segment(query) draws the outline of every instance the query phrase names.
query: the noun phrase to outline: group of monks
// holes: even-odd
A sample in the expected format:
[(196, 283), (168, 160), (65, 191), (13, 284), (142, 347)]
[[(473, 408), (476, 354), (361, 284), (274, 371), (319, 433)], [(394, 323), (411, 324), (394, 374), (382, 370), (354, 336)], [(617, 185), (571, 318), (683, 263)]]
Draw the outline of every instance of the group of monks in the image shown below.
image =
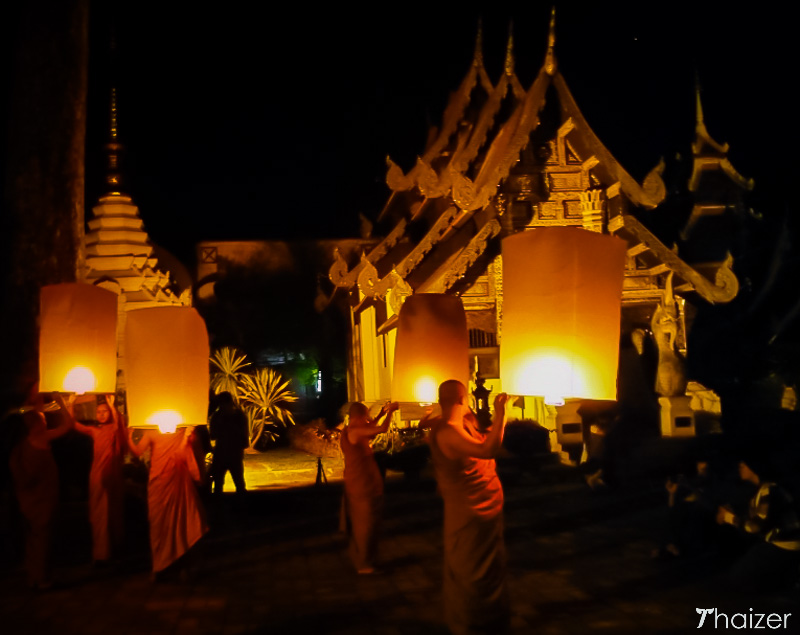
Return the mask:
[(97, 565), (106, 563), (117, 555), (123, 538), (124, 517), (124, 491), (123, 468), (125, 452), (129, 450), (138, 457), (150, 449), (150, 464), (147, 497), (153, 577), (177, 561), (209, 530), (196, 483), (202, 481), (204, 466), (198, 463), (190, 441), (191, 429), (179, 428), (174, 434), (163, 434), (156, 430), (147, 430), (138, 442), (134, 442), (132, 432), (128, 436), (112, 395), (105, 395), (97, 406), (95, 425), (81, 424), (73, 415), (73, 400), (65, 401), (62, 395), (54, 393), (61, 414), (59, 424), (49, 430), (44, 414), (45, 406), (43, 396), (38, 393), (23, 410), (21, 430), (12, 448), (9, 464), (16, 496), (25, 524), (25, 563), (29, 587), (43, 590), (52, 585), (49, 568), (49, 555), (53, 521), (59, 497), (59, 477), (50, 442), (73, 429), (92, 438), (93, 448), (89, 482), (89, 515), (92, 531), (92, 560)]
[[(20, 509), (26, 521), (26, 567), (30, 586), (44, 589), (50, 585), (48, 557), (53, 518), (58, 499), (58, 474), (49, 443), (72, 429), (93, 437), (93, 455), (89, 484), (89, 513), (92, 529), (92, 559), (99, 564), (112, 558), (121, 541), (123, 524), (123, 462), (126, 449), (138, 456), (151, 451), (147, 498), (153, 575), (164, 570), (185, 554), (209, 530), (196, 484), (202, 480), (204, 466), (199, 464), (192, 446), (191, 429), (181, 428), (171, 435), (148, 429), (136, 443), (128, 434), (110, 395), (97, 405), (96, 425), (80, 424), (73, 416), (72, 406), (59, 394), (54, 395), (63, 415), (58, 426), (48, 430), (41, 397), (24, 414), (24, 432), (12, 451), (10, 465)], [(503, 532), (503, 492), (493, 459), (501, 447), (506, 420), (507, 394), (496, 396), (491, 427), (483, 428), (470, 408), (467, 388), (459, 381), (449, 380), (439, 386), (440, 415), (426, 420), (431, 429), (429, 443), (439, 491), (444, 501), (444, 575), (443, 590), (445, 619), (452, 633), (502, 633), (508, 629), (510, 615)], [(398, 403), (386, 403), (373, 420), (365, 404), (351, 404), (348, 423), (341, 434), (341, 447), (345, 458), (343, 510), (342, 518), (349, 537), (349, 555), (358, 574), (375, 574), (380, 520), (383, 506), (383, 479), (370, 446), (371, 438), (388, 430), (392, 412), (398, 409)]]
[[(467, 388), (458, 380), (448, 380), (439, 386), (440, 415), (426, 420), (431, 429), (429, 441), (439, 492), (444, 502), (444, 570), (443, 591), (445, 620), (451, 632), (458, 635), (472, 633), (498, 634), (509, 630), (510, 604), (506, 581), (506, 560), (503, 530), (503, 489), (496, 472), (494, 457), (501, 448), (506, 419), (507, 394), (503, 393), (495, 397), (492, 424), (484, 430), (469, 406)], [(363, 403), (353, 403), (349, 410), (349, 421), (342, 432), (341, 445), (345, 460), (345, 505), (350, 557), (359, 575), (375, 573), (378, 529), (383, 501), (383, 481), (369, 443), (371, 438), (388, 430), (390, 414), (399, 406), (395, 403), (385, 405), (374, 420), (369, 417), (369, 410)]]

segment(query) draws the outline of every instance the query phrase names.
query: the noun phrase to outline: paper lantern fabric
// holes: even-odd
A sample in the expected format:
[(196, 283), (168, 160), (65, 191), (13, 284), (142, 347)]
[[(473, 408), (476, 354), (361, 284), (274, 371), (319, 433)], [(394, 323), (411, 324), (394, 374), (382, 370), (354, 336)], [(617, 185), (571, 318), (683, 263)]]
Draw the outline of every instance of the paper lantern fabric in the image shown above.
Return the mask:
[(118, 297), (114, 292), (82, 282), (43, 286), (40, 293), (39, 388), (42, 392), (114, 393), (116, 389), (117, 351), (117, 307)]
[(205, 322), (195, 309), (189, 307), (170, 306), (131, 310), (127, 316), (125, 335), (126, 366), (125, 373), (130, 427), (158, 428), (163, 432), (173, 432), (177, 426), (205, 424), (207, 418), (209, 379), (209, 343)]
[(615, 400), (617, 395), (616, 382), (619, 351), (621, 300), (627, 244), (621, 239), (577, 228), (554, 227), (529, 230), (505, 238), (502, 244), (503, 266), (503, 311), (500, 353), (501, 377), (504, 390), (515, 395), (543, 396), (547, 403), (558, 404), (567, 398)]
[(469, 378), (469, 358), (468, 354), (469, 340), (464, 309), (460, 297), (441, 294), (417, 294), (409, 297), (404, 301), (399, 315), (392, 386), (392, 400), (413, 403), (432, 403), (438, 401), (438, 386), (445, 380), (456, 379), (467, 385)]

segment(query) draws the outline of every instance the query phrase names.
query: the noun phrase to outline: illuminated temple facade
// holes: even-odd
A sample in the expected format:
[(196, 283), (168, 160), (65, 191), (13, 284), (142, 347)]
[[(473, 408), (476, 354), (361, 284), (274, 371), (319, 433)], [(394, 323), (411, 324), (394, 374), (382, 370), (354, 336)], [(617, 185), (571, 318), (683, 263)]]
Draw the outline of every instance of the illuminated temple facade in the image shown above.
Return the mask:
[[(729, 303), (738, 293), (738, 282), (726, 242), (743, 209), (742, 195), (754, 185), (736, 172), (727, 157), (728, 147), (713, 140), (706, 130), (698, 92), (696, 129), (691, 174), (684, 186), (692, 209), (683, 212), (677, 245), (666, 245), (646, 219), (674, 213), (668, 203), (663, 160), (639, 184), (617, 161), (589, 127), (560, 72), (554, 52), (554, 28), (551, 24), (547, 53), (533, 84), (525, 88), (516, 77), (510, 40), (502, 76), (493, 84), (484, 67), (479, 36), (472, 65), (447, 105), (440, 127), (408, 173), (388, 159), (387, 183), (391, 192), (378, 220), (386, 229), (384, 238), (354, 261), (338, 253), (328, 275), (332, 284), (349, 295), (352, 334), (349, 364), (349, 398), (372, 403), (389, 399), (398, 313), (405, 298), (415, 293), (444, 293), (460, 295), (466, 310), (473, 372), (477, 369), (495, 394), (503, 389), (498, 360), (503, 337), (502, 237), (537, 227), (572, 226), (614, 235), (628, 243), (622, 301), (620, 372), (620, 400), (642, 398), (641, 389), (623, 390), (629, 373), (631, 386), (646, 386), (654, 418), (665, 435), (692, 435), (697, 412), (720, 413), (718, 397), (681, 374), (689, 326), (697, 303)], [(557, 442), (564, 444), (580, 441), (580, 420), (575, 402), (556, 409), (535, 398), (517, 399), (514, 417), (533, 419), (556, 432)], [(649, 377), (643, 362), (635, 360), (650, 349), (654, 374)], [(408, 406), (401, 418), (414, 420), (414, 409)]]

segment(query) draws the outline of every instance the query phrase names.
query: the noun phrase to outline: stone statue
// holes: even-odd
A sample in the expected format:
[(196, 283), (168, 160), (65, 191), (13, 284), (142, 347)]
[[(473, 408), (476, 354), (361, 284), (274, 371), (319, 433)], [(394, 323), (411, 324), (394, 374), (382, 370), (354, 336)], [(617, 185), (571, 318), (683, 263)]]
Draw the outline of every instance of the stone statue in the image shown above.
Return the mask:
[(658, 361), (655, 390), (661, 397), (669, 397), (684, 396), (688, 382), (686, 381), (684, 359), (676, 349), (675, 345), (679, 328), (677, 307), (672, 288), (672, 272), (670, 272), (662, 298), (653, 315), (651, 322), (651, 327), (654, 341), (658, 351)]

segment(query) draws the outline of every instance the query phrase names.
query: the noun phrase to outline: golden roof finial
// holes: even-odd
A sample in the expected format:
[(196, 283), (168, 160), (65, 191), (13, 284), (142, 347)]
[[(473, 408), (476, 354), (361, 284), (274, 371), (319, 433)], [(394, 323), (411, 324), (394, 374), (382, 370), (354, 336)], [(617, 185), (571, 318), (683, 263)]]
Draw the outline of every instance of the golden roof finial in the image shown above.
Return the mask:
[(473, 63), (474, 66), (479, 67), (483, 66), (483, 52), (482, 54), (483, 44), (482, 19), (480, 17), (478, 21), (476, 37), (474, 54)]
[(701, 99), (701, 91), (699, 79), (699, 74), (695, 71), (695, 81), (696, 103), (696, 122), (698, 126), (704, 125), (704, 118)]
[(551, 12), (551, 16), (548, 35), (548, 43), (544, 67), (548, 75), (552, 76), (556, 73), (557, 66), (554, 49), (555, 45), (555, 6), (553, 6)]
[(504, 71), (506, 75), (510, 76), (514, 74), (514, 66), (513, 43), (513, 22), (509, 22), (509, 31), (504, 68)]

